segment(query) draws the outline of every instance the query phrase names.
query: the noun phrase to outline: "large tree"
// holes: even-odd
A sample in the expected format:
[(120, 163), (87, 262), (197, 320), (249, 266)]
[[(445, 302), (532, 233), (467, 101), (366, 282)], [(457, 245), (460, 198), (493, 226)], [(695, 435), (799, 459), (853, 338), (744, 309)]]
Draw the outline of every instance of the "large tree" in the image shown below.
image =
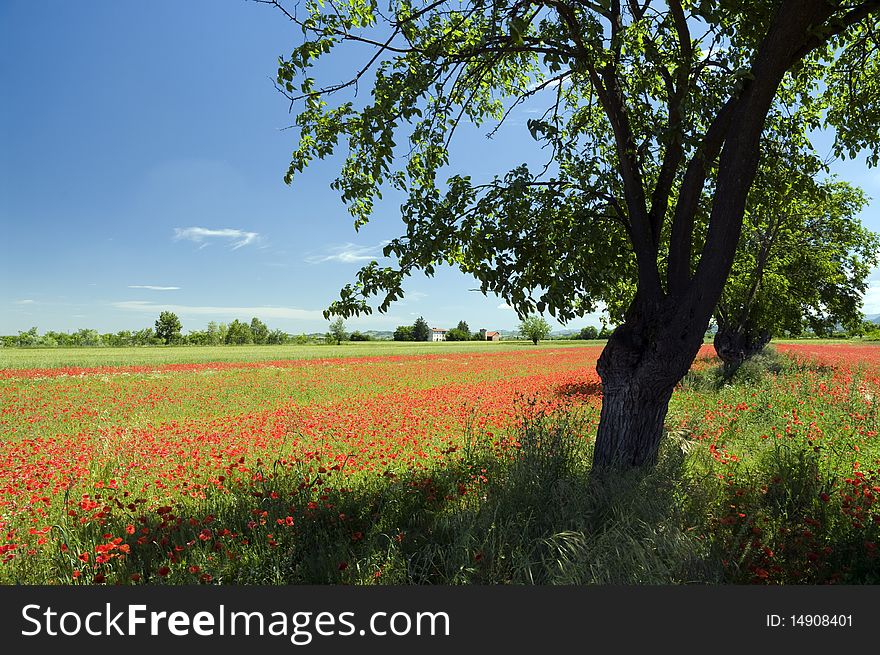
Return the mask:
[(178, 316), (174, 313), (169, 311), (162, 311), (155, 323), (155, 332), (157, 337), (163, 340), (166, 345), (173, 343), (180, 339), (181, 335), (182, 326)]
[(414, 341), (413, 332), (413, 326), (398, 326), (393, 334), (393, 341)]
[(250, 329), (253, 336), (253, 340), (255, 344), (266, 344), (269, 336), (269, 331), (268, 326), (257, 317), (253, 317), (250, 324)]
[(761, 171), (750, 196), (743, 232), (731, 272), (715, 312), (717, 328), (714, 340), (716, 350), (729, 374), (779, 333), (800, 334), (805, 327), (820, 335), (830, 333), (838, 326), (850, 330), (860, 325), (863, 319), (861, 307), (869, 273), (877, 263), (878, 237), (861, 224), (856, 215), (867, 202), (863, 192), (846, 183), (832, 180), (820, 182), (798, 170), (780, 166)]
[(419, 315), (412, 327), (412, 337), (414, 341), (429, 341), (431, 338), (431, 332), (427, 323), (423, 317)]
[(551, 326), (540, 315), (526, 316), (522, 321), (519, 327), (519, 331), (522, 336), (532, 341), (534, 345), (538, 344), (539, 340), (547, 338), (551, 332)]
[[(371, 312), (370, 299), (378, 295), (380, 312), (402, 296), (404, 277), (420, 270), (431, 276), (441, 263), (455, 266), (478, 279), (482, 292), (499, 294), (522, 316), (546, 310), (564, 322), (625, 297), (628, 307), (598, 361), (604, 396), (594, 455), (595, 467), (644, 465), (655, 461), (671, 394), (698, 351), (733, 262), (769, 116), (805, 144), (814, 128), (836, 127), (835, 153), (854, 156), (864, 148), (876, 164), (880, 142), (880, 63), (876, 41), (880, 0), (770, 0), (709, 2), (704, 0), (528, 0), (414, 1), (330, 0), (291, 7), (269, 0), (303, 29), (304, 41), (279, 63), (278, 88), (301, 106), (296, 121), (300, 140), (284, 180), (289, 182), (315, 159), (331, 155), (341, 143), (346, 157), (335, 183), (359, 228), (369, 220), (384, 189), (401, 194), (405, 233), (385, 246), (384, 256), (397, 258), (393, 267), (368, 263), (327, 312), (344, 316)], [(531, 110), (544, 99), (545, 111), (528, 121), (528, 130), (549, 158), (544, 166), (521, 165), (486, 180), (451, 167), (451, 144), (463, 121), (494, 130), (526, 102)], [(339, 69), (315, 63), (330, 52), (358, 48), (364, 48), (350, 78), (319, 83), (316, 77)]]
[(328, 334), (329, 340), (334, 341), (339, 345), (349, 337), (343, 319), (340, 317), (330, 324)]
[(234, 319), (229, 325), (225, 335), (225, 343), (233, 345), (248, 345), (254, 343), (253, 334), (248, 323)]

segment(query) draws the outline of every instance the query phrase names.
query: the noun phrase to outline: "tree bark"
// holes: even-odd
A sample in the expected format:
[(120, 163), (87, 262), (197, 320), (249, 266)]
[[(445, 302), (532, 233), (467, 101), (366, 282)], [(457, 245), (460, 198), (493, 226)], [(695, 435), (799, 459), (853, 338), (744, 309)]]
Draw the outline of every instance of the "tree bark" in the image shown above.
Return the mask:
[[(718, 114), (699, 149), (688, 164), (674, 212), (668, 267), (668, 289), (662, 289), (657, 266), (658, 250), (645, 206), (644, 183), (632, 143), (633, 138), (613, 68), (587, 69), (614, 130), (627, 209), (629, 233), (638, 263), (638, 290), (623, 323), (613, 333), (596, 366), (603, 385), (603, 401), (593, 462), (594, 470), (649, 465), (656, 462), (669, 400), (676, 385), (687, 372), (698, 350), (733, 263), (741, 231), (747, 196), (758, 167), (760, 142), (765, 120), (784, 74), (815, 45), (812, 30), (834, 13), (837, 4), (819, 0), (786, 0), (780, 4), (754, 59), (749, 78)], [(718, 163), (708, 227), (696, 269), (692, 271), (694, 213), (709, 169), (717, 154)]]
[(603, 400), (593, 459), (594, 470), (650, 466), (656, 462), (670, 398), (676, 385), (687, 372), (702, 343), (709, 317), (683, 312), (670, 297), (658, 303), (645, 302), (637, 296), (624, 323), (614, 331), (597, 363), (597, 369), (603, 385)]
[(769, 332), (760, 330), (754, 330), (747, 326), (734, 326), (720, 325), (714, 339), (714, 347), (724, 366), (724, 375), (726, 379), (730, 379), (742, 363), (752, 357), (759, 352), (769, 343), (771, 336)]

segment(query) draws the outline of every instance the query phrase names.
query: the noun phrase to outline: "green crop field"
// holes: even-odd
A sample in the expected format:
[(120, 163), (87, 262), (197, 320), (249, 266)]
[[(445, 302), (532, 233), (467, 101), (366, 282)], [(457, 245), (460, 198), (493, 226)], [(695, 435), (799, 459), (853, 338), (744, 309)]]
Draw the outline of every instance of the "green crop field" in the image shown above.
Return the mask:
[(458, 353), (499, 352), (512, 349), (554, 348), (593, 346), (603, 342), (577, 341), (542, 341), (536, 347), (530, 341), (472, 342), (440, 342), (436, 343), (383, 341), (347, 342), (337, 346), (330, 344), (223, 346), (153, 346), (118, 348), (106, 347), (54, 348), (0, 348), (0, 369), (119, 366), (139, 366), (215, 362), (248, 362), (288, 360)]
[(602, 344), (548, 342), (538, 347), (522, 342), (450, 344), (370, 343), (347, 346), (8, 350), (0, 376), (0, 583), (82, 584), (297, 583), (744, 583), (880, 582), (876, 545), (880, 542), (880, 347), (810, 341), (785, 345), (744, 365), (730, 381), (721, 378), (711, 345), (704, 348), (671, 400), (660, 462), (652, 469), (600, 481), (590, 478), (590, 462), (603, 391), (594, 367)]

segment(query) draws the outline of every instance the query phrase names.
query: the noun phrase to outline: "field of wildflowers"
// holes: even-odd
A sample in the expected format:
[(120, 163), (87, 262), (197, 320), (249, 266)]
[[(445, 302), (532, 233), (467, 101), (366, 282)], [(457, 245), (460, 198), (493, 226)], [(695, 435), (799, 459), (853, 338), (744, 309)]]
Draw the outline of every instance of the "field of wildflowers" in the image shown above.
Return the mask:
[(672, 401), (662, 459), (653, 471), (603, 480), (589, 477), (590, 450), (601, 398), (595, 346), (292, 360), (87, 367), (0, 369), (0, 582), (7, 584), (566, 583), (752, 582), (756, 583), (879, 582), (880, 492), (877, 397), (880, 392), (880, 349), (868, 345), (778, 345), (779, 353), (743, 367), (730, 382), (718, 382), (712, 348), (706, 345)]

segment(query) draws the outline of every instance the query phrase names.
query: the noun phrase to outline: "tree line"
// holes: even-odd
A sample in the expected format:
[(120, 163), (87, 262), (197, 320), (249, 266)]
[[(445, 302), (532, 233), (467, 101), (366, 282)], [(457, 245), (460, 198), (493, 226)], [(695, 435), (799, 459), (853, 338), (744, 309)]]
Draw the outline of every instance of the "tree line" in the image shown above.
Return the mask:
[(169, 345), (265, 345), (304, 344), (315, 339), (304, 334), (292, 335), (279, 329), (271, 329), (256, 316), (249, 323), (236, 319), (229, 323), (210, 321), (205, 330), (196, 330), (183, 334), (181, 321), (174, 312), (161, 312), (154, 326), (135, 331), (125, 330), (109, 333), (101, 333), (94, 329), (81, 329), (73, 332), (47, 331), (40, 335), (36, 326), (14, 335), (0, 336), (0, 343), (4, 347), (119, 347)]

